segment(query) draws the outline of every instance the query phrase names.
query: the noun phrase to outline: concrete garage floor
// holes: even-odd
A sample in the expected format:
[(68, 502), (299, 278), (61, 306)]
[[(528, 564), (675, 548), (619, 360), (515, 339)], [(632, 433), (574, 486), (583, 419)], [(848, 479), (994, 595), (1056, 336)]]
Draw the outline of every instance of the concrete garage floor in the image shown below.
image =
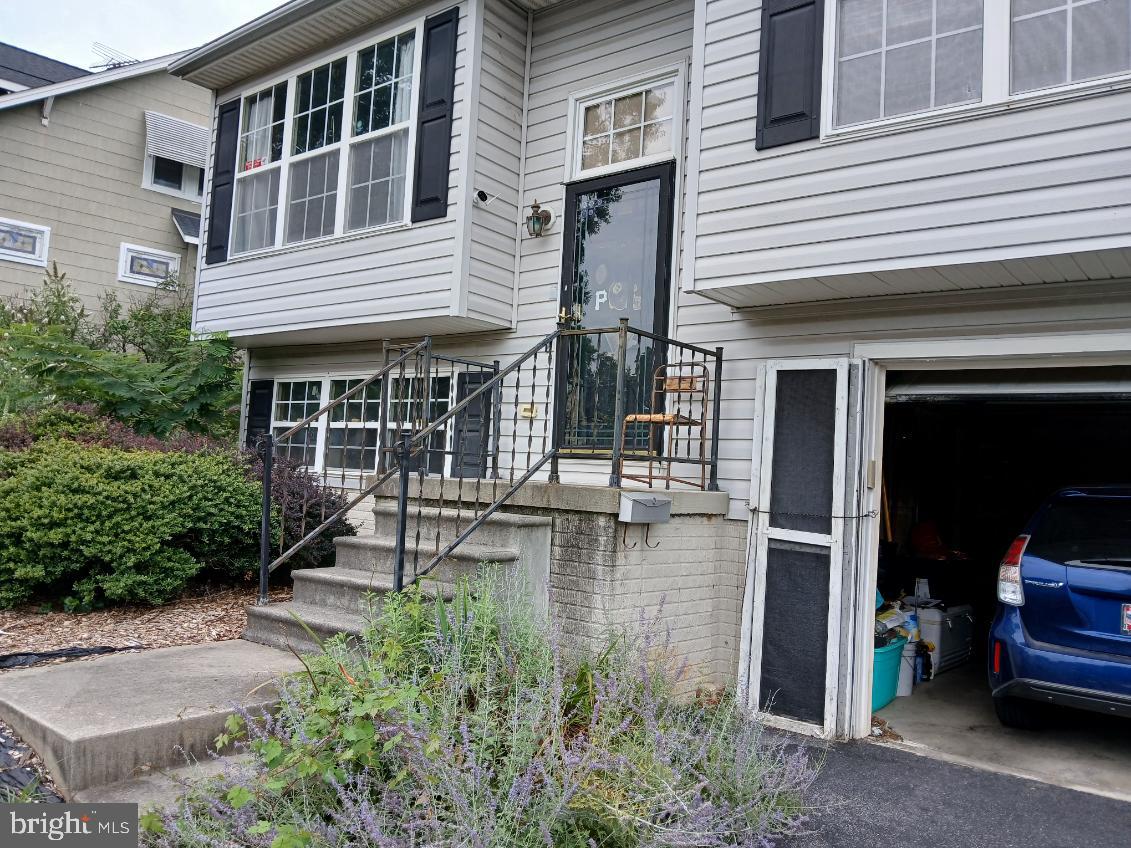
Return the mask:
[(1052, 710), (1049, 726), (1039, 731), (1025, 731), (1003, 728), (996, 718), (981, 662), (974, 662), (938, 675), (937, 679), (917, 685), (911, 697), (900, 697), (876, 714), (906, 741), (898, 745), (947, 760), (1121, 799), (1131, 801), (1131, 720), (1072, 710)]

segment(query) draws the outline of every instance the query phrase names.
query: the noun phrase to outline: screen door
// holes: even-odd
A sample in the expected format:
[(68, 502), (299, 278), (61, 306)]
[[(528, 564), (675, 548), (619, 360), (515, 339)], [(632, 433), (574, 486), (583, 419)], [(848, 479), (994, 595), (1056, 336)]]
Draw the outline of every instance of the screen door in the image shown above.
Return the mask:
[(752, 525), (744, 615), (744, 663), (741, 676), (751, 705), (826, 736), (832, 734), (836, 711), (841, 608), (840, 599), (843, 559), (850, 364), (848, 359), (770, 361), (760, 369), (759, 409), (755, 421), (751, 499)]

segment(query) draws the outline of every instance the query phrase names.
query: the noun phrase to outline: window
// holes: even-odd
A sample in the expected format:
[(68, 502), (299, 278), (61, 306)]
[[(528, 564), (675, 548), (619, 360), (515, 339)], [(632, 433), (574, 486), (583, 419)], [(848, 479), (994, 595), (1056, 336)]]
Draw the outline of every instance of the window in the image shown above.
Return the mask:
[(841, 0), (837, 32), (837, 75), (836, 124), (841, 126), (980, 100), (982, 76), (983, 0)]
[(580, 172), (588, 172), (628, 163), (634, 165), (674, 156), (673, 131), (676, 101), (676, 84), (673, 79), (634, 90), (582, 104), (580, 159)]
[[(407, 194), (415, 110), (414, 82), (418, 75), (418, 27), (321, 64), (244, 98), (242, 108), (240, 170), (237, 179), (231, 251), (233, 255), (314, 240), (401, 222), (407, 219)], [(284, 222), (277, 220), (282, 197)]]
[(154, 286), (159, 285), (178, 274), (180, 259), (179, 255), (153, 248), (123, 243), (120, 246), (119, 271), (118, 280), (125, 282), (131, 282)]
[(831, 100), (831, 127), (840, 128), (969, 104), (1004, 102), (1015, 95), (1131, 72), (1131, 0), (1012, 0), (1008, 3), (979, 0), (835, 0), (834, 95)]
[(178, 190), (182, 189), (183, 164), (163, 157), (153, 157), (153, 182), (157, 185)]
[(146, 179), (142, 182), (145, 188), (198, 201), (203, 196), (203, 183), (204, 173), (203, 169), (172, 159), (155, 155), (147, 155), (146, 160)]
[[(285, 381), (276, 382), (272, 421), (273, 433), (277, 439), (293, 427), (318, 411), (321, 406), (322, 380)], [(318, 425), (309, 425), (300, 429), (287, 438), (276, 442), (276, 455), (298, 462), (305, 466), (314, 468), (318, 452)]]
[(280, 173), (278, 168), (242, 177), (237, 180), (237, 195), (233, 244), (233, 253), (243, 253), (272, 246), (275, 242)]
[(1117, 74), (1131, 69), (1131, 0), (1014, 0), (1012, 7), (1011, 93), (1020, 93)]
[[(315, 421), (280, 441), (280, 436), (317, 412), (332, 400), (359, 386), (364, 380), (360, 377), (333, 377), (275, 381), (271, 425), (276, 440), (276, 454), (318, 471), (367, 474), (376, 470), (381, 426), (381, 382), (374, 381)], [(421, 418), (423, 380), (417, 376), (398, 379), (391, 386), (387, 425), (388, 444), (392, 444), (399, 435), (399, 425), (410, 428), (413, 420)], [(451, 376), (431, 377), (429, 407), (432, 421), (451, 407)], [(439, 473), (446, 460), (447, 432), (444, 428), (430, 437), (427, 465), (428, 472)]]
[(23, 222), (0, 218), (0, 259), (46, 267), (50, 228)]
[[(334, 469), (365, 472), (375, 471), (380, 428), (381, 382), (375, 380), (329, 413), (327, 436), (326, 467)], [(364, 380), (358, 379), (334, 379), (330, 381), (330, 399), (337, 398), (360, 385)]]

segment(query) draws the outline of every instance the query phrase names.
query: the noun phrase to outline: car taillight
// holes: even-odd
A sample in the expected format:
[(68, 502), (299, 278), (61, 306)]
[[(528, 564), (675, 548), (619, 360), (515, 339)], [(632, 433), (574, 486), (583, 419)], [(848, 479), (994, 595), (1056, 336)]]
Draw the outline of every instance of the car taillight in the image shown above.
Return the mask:
[(1024, 596), (1021, 578), (1021, 560), (1030, 537), (1026, 535), (1020, 535), (1012, 542), (999, 567), (999, 574), (997, 586), (997, 598), (1003, 603), (1015, 606), (1020, 606), (1024, 604)]

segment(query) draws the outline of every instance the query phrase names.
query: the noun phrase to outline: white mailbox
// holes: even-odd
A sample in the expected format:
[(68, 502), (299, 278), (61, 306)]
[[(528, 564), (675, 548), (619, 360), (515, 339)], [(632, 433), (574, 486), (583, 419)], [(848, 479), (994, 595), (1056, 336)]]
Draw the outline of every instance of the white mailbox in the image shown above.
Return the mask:
[(649, 493), (634, 493), (622, 492), (620, 498), (619, 521), (630, 524), (642, 524), (665, 523), (670, 520), (672, 499), (668, 497), (656, 495)]

